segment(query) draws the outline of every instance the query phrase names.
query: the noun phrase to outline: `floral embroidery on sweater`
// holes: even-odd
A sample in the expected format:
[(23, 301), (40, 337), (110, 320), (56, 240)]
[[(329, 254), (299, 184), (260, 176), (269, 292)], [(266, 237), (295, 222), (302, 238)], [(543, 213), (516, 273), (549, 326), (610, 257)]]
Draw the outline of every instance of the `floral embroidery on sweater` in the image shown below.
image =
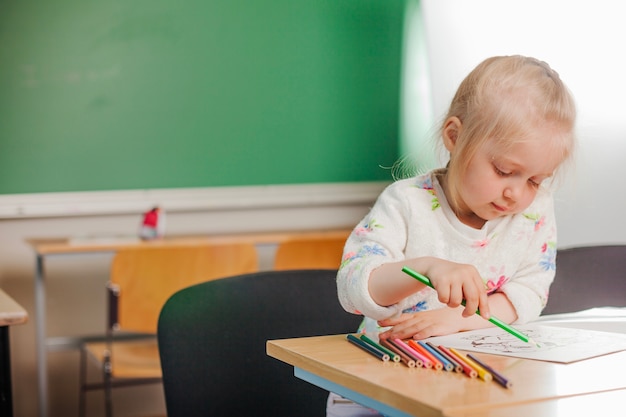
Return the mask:
[[(342, 269), (353, 261), (357, 259), (362, 258), (373, 255), (384, 256), (386, 255), (386, 251), (378, 244), (373, 244), (371, 245), (365, 245), (359, 248), (358, 252), (349, 252), (345, 254), (340, 266), (340, 269)], [(352, 274), (353, 270), (349, 273)]]
[(528, 219), (533, 221), (534, 223), (534, 231), (537, 231), (544, 225), (545, 221), (545, 216), (542, 215), (537, 213), (531, 213), (533, 214), (528, 213), (524, 213), (523, 216)]
[(435, 192), (433, 184), (432, 179), (428, 176), (417, 182), (416, 185), (417, 188), (423, 189), (433, 196), (431, 200), (431, 208), (433, 211), (441, 207), (440, 203)]
[(382, 228), (384, 227), (373, 218), (367, 221), (364, 225), (360, 226), (355, 229), (355, 234), (358, 236), (362, 236), (374, 231), (375, 228)]
[(556, 242), (550, 241), (543, 244), (541, 249), (542, 255), (539, 263), (542, 268), (547, 271), (556, 270), (556, 254), (557, 250), (556, 246)]
[(490, 272), (496, 277), (491, 278), (486, 281), (487, 292), (490, 294), (496, 292), (510, 280), (510, 277), (508, 277), (504, 274), (505, 270), (504, 265), (497, 269), (494, 265), (489, 268)]
[(407, 308), (403, 310), (403, 313), (415, 313), (420, 311), (424, 311), (429, 309), (427, 301), (421, 301), (411, 307)]

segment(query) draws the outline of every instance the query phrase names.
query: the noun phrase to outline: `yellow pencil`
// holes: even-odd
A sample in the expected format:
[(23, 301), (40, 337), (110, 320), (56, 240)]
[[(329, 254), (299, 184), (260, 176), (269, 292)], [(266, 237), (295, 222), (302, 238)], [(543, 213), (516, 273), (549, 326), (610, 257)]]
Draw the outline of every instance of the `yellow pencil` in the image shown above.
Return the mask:
[(452, 352), (467, 363), (470, 367), (476, 371), (478, 375), (478, 377), (486, 382), (490, 382), (493, 378), (491, 374), (486, 370), (468, 357), (462, 354), (457, 350), (453, 348), (447, 348)]

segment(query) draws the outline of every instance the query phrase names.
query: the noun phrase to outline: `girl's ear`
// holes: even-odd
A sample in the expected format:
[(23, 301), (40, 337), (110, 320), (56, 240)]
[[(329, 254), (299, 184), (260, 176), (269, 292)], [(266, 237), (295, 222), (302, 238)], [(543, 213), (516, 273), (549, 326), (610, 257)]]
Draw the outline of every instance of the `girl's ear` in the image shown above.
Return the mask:
[(454, 116), (455, 117), (450, 117), (445, 121), (442, 133), (443, 139), (444, 144), (448, 152), (452, 152), (456, 145), (457, 140), (462, 130), (462, 123), (459, 118)]

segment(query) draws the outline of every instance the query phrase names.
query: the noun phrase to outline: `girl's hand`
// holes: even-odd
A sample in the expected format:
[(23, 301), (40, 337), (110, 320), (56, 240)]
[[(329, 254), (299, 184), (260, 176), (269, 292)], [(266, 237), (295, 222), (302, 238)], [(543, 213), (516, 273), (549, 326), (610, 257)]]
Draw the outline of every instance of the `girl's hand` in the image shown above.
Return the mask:
[(431, 258), (429, 264), (424, 274), (429, 278), (433, 286), (437, 292), (439, 301), (448, 306), (454, 308), (459, 306), (464, 299), (466, 304), (462, 314), (465, 317), (469, 317), (475, 314), (478, 308), (482, 317), (486, 319), (490, 317), (488, 298), (484, 283), (478, 272), (474, 266), (467, 264), (462, 264), (435, 258)]
[(383, 339), (390, 338), (396, 338), (405, 339), (409, 338), (418, 339), (424, 339), (433, 336), (438, 336), (456, 333), (465, 329), (464, 323), (467, 319), (463, 318), (459, 309), (455, 309), (446, 307), (439, 309), (422, 311), (415, 313), (404, 313), (399, 316), (379, 321), (379, 325), (383, 327), (393, 326), (392, 328), (379, 334), (379, 337)]

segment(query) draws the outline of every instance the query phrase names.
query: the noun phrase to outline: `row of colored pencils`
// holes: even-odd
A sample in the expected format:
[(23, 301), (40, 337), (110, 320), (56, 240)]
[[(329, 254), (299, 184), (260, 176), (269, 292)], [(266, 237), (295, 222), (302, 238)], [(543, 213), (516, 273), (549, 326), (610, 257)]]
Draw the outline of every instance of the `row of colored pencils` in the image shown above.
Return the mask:
[(421, 367), (429, 369), (442, 370), (466, 374), (470, 378), (479, 378), (487, 382), (494, 381), (506, 388), (513, 386), (510, 381), (498, 372), (472, 354), (465, 355), (453, 348), (447, 348), (443, 346), (436, 346), (429, 342), (411, 340), (405, 341), (398, 339), (381, 339), (378, 343), (364, 334), (357, 336), (348, 333), (347, 340), (364, 350), (384, 361), (402, 362), (409, 367)]

